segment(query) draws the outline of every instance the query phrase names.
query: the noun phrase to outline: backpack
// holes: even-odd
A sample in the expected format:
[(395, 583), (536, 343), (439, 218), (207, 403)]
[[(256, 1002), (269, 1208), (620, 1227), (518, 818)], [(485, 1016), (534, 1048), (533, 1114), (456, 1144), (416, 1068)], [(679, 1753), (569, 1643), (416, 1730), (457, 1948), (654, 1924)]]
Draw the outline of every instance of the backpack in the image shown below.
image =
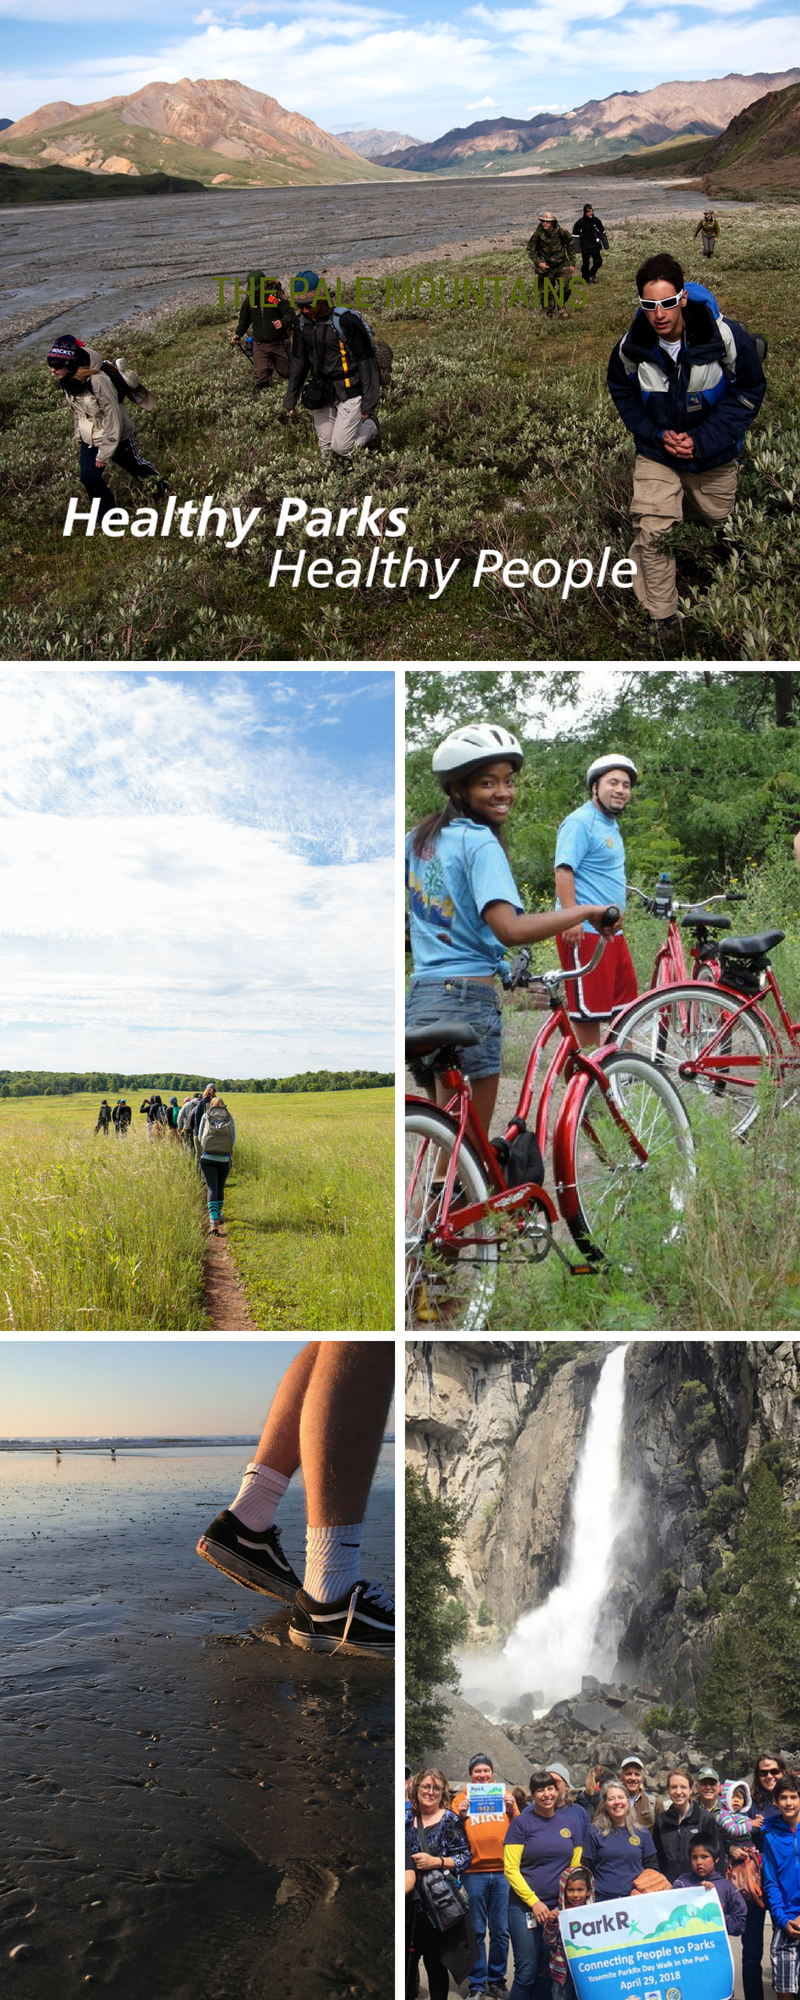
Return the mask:
[[(713, 292), (698, 281), (687, 281), (685, 288), (689, 299), (708, 304), (716, 321), (721, 315), (721, 310)], [(753, 343), (759, 360), (763, 368), (768, 354), (768, 340), (763, 334), (751, 334), (745, 322), (738, 321)], [(730, 375), (733, 371), (726, 367), (725, 372)]]
[(351, 307), (341, 308), (337, 306), (333, 309), (332, 318), (339, 340), (345, 339), (341, 326), (342, 312), (349, 311), (357, 319), (368, 336), (373, 356), (377, 364), (380, 384), (382, 388), (390, 384), (393, 362), (393, 350), (387, 342), (376, 340), (371, 327), (361, 312)]
[(156, 1105), (152, 1104), (147, 1114), (147, 1119), (148, 1123), (158, 1123), (163, 1124), (167, 1122), (167, 1115), (165, 1107), (161, 1104)]
[(227, 1109), (218, 1108), (207, 1113), (207, 1123), (205, 1137), (203, 1143), (203, 1153), (216, 1157), (230, 1158), (233, 1147), (233, 1121)]

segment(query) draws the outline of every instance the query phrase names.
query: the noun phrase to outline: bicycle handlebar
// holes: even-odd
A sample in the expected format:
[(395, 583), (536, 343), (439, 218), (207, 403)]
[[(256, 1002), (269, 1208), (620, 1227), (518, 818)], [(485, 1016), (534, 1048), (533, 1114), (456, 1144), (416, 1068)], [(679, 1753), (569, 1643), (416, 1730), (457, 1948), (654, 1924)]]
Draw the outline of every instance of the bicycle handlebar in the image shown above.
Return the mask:
[(725, 891), (688, 902), (679, 901), (671, 892), (663, 897), (648, 896), (632, 884), (627, 884), (627, 894), (634, 896), (642, 903), (648, 914), (663, 917), (682, 911), (705, 908), (716, 902), (744, 902), (748, 899), (743, 892)]
[[(532, 983), (545, 983), (552, 986), (571, 976), (570, 972), (561, 967), (542, 974), (529, 975), (531, 949), (523, 946), (512, 963), (511, 974), (507, 990), (513, 990)], [(594, 952), (590, 961), (580, 968), (582, 977), (594, 969), (602, 956), (607, 940), (606, 936), (600, 931)], [(616, 905), (608, 905), (604, 912), (605, 926), (610, 927), (620, 921), (621, 913)]]

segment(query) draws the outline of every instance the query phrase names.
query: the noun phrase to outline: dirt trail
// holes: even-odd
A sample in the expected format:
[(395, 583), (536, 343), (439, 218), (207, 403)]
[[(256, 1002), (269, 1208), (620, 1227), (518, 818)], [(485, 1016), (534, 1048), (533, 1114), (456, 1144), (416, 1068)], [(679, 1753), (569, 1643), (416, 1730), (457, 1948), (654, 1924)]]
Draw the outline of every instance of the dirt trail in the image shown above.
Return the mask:
[(244, 1290), (237, 1277), (225, 1237), (208, 1234), (207, 1239), (205, 1277), (205, 1309), (215, 1329), (227, 1331), (256, 1331), (256, 1324), (249, 1311)]

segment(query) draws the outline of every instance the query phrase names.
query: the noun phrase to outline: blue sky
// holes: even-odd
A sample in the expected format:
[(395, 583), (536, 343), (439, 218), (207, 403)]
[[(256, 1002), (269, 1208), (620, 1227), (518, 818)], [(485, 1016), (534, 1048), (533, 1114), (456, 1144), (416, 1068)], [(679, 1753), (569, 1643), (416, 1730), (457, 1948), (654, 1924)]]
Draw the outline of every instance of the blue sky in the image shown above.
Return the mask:
[[(120, 1341), (0, 1340), (0, 1434), (3, 1438), (96, 1436), (260, 1434), (267, 1411), (287, 1366), (306, 1343), (302, 1341)], [(387, 1421), (387, 1431), (393, 1428), (393, 1408)]]
[(205, 1070), (230, 1077), (284, 1075), (313, 1068), (393, 1067), (394, 673), (375, 669), (228, 672), (44, 671), (0, 671), (4, 748), (0, 779), (0, 1040), (5, 1068)]
[(523, 6), (410, 0), (398, 5), (371, 5), (359, 0), (299, 8), (295, 0), (215, 0), (207, 6), (181, 0), (166, 12), (155, 0), (117, 0), (110, 18), (106, 0), (78, 0), (68, 14), (57, 0), (0, 0), (5, 17), (2, 115), (17, 119), (45, 102), (63, 98), (78, 104), (136, 90), (155, 79), (235, 77), (311, 117), (329, 131), (380, 125), (427, 139), (486, 115), (528, 116), (541, 109), (569, 108), (619, 90), (645, 90), (662, 81), (784, 69), (800, 64), (800, 24), (795, 7), (760, 0), (571, 0)]

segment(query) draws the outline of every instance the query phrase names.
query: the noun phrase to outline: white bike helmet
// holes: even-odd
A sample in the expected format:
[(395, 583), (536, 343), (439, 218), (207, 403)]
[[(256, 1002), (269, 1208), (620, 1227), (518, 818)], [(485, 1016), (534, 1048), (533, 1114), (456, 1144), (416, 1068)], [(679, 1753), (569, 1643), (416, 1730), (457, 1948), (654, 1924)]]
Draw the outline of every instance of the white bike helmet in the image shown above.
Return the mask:
[(500, 759), (512, 763), (515, 769), (522, 768), (523, 752), (515, 736), (499, 725), (477, 723), (466, 725), (450, 733), (435, 750), (431, 769), (446, 792), (455, 778), (467, 776), (485, 763)]
[(637, 768), (630, 758), (616, 752), (596, 758), (589, 766), (586, 775), (587, 788), (591, 791), (592, 785), (603, 775), (612, 770), (621, 769), (629, 775), (632, 787), (637, 784), (639, 775)]

